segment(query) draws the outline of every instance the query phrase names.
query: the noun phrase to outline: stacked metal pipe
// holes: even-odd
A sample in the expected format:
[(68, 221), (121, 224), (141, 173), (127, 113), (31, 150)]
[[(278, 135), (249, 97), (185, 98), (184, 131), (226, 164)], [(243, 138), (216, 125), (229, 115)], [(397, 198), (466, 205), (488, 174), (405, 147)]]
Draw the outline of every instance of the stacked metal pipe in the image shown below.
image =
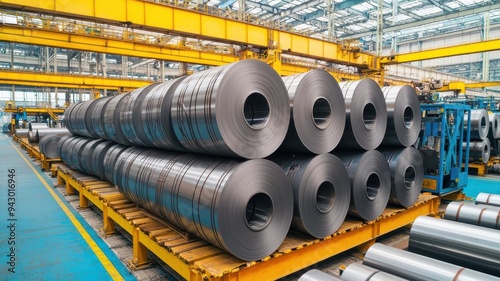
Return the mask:
[(323, 70), (317, 69), (305, 73), (284, 77), (283, 80), (288, 91), (290, 102), (290, 123), (286, 137), (281, 147), (282, 150), (295, 151), (310, 152), (318, 154), (327, 153), (333, 150), (339, 143), (345, 128), (345, 104), (342, 92), (336, 80), (327, 72)]
[(477, 271), (459, 266), (446, 262), (391, 247), (378, 243), (369, 248), (364, 258), (363, 264), (406, 279), (418, 281), (466, 281), (470, 280), (493, 281), (498, 281), (500, 278)]
[[(481, 161), (486, 164), (489, 160), (491, 147), (488, 137), (489, 128), (490, 124), (488, 112), (483, 109), (471, 110), (469, 125), (470, 129), (469, 161)], [(467, 145), (468, 144), (464, 142), (462, 146), (463, 150), (465, 151)], [(467, 119), (464, 119), (464, 125), (465, 127), (468, 123)]]
[(500, 276), (500, 234), (498, 230), (491, 229), (473, 225), (423, 216), (416, 219), (411, 228), (409, 242), (409, 251), (448, 262), (497, 276)]
[(494, 229), (500, 229), (500, 207), (491, 206), (487, 205), (475, 205), (470, 203), (458, 202), (452, 202), (448, 204), (445, 212), (444, 219), (456, 221), (464, 223), (471, 224)]
[(475, 203), (478, 204), (490, 205), (493, 206), (500, 207), (500, 196), (499, 194), (479, 193), (477, 197), (476, 198)]

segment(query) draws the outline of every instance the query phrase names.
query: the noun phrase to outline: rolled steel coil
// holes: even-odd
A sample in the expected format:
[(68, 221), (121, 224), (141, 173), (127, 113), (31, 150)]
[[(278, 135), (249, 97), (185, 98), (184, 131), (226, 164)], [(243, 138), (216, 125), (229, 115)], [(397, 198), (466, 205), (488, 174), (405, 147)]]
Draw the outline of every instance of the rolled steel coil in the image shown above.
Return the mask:
[(111, 141), (103, 141), (103, 142), (96, 143), (98, 144), (93, 148), (92, 156), (90, 158), (95, 171), (94, 175), (98, 176), (99, 178), (104, 180), (107, 179), (105, 174), (104, 159), (107, 153), (112, 147), (117, 146), (117, 144)]
[(403, 146), (408, 147), (415, 144), (421, 129), (421, 120), (420, 103), (413, 87), (407, 85), (403, 86), (392, 86), (382, 88), (387, 109), (387, 129), (382, 144), (388, 146)]
[(38, 129), (41, 129), (48, 128), (48, 127), (47, 123), (35, 123), (31, 122), (29, 123), (28, 124), (28, 128), (30, 131), (34, 131)]
[(58, 136), (63, 137), (61, 136), (71, 135), (71, 134), (67, 128), (46, 128), (44, 129), (37, 129), (35, 135), (37, 140), (39, 141), (43, 138), (47, 136)]
[(39, 147), (40, 151), (46, 158), (50, 159), (59, 158), (58, 150), (57, 147), (58, 143), (61, 138), (60, 136), (56, 135), (48, 135), (40, 139), (39, 143)]
[(478, 204), (490, 205), (500, 207), (500, 195), (496, 194), (483, 193), (479, 193), (477, 197), (476, 198), (475, 203)]
[(86, 144), (94, 139), (85, 138), (77, 136), (73, 136), (69, 137), (62, 137), (58, 143), (58, 152), (62, 161), (70, 168), (79, 170), (85, 172), (81, 164), (83, 162), (87, 159), (85, 158), (79, 157), (81, 154), (80, 149)]
[[(490, 142), (488, 138), (486, 138), (486, 139), (478, 141), (470, 141), (469, 146), (469, 161), (483, 161), (481, 162), (486, 163), (488, 162), (490, 158), (491, 148)], [(463, 152), (465, 152), (467, 144), (465, 141), (462, 145)]]
[(339, 83), (343, 93), (346, 107), (346, 124), (343, 136), (339, 145), (339, 147), (355, 148), (359, 149), (370, 150), (377, 148), (381, 143), (385, 135), (387, 124), (387, 109), (382, 91), (379, 85), (371, 79), (367, 78), (363, 80), (343, 82)]
[(353, 263), (348, 266), (344, 270), (341, 276), (341, 280), (346, 281), (403, 281), (408, 280), (382, 271), (365, 265), (356, 263)]
[(75, 113), (76, 112), (81, 103), (84, 103), (82, 102), (78, 102), (80, 103), (75, 103), (71, 104), (65, 109), (64, 114), (64, 124), (67, 129), (74, 135), (79, 135), (76, 126), (75, 122), (74, 117), (75, 114), (73, 112), (75, 109)]
[(327, 71), (316, 69), (305, 73), (284, 77), (282, 78), (288, 91), (290, 102), (290, 123), (286, 137), (280, 149), (290, 151), (295, 151), (310, 152), (318, 154), (327, 153), (333, 150), (339, 143), (345, 128), (345, 105), (342, 92), (336, 80)]
[(340, 159), (331, 154), (322, 154), (315, 156), (302, 155), (296, 156), (280, 155), (269, 158), (283, 168), (291, 182), (294, 200), (294, 210), (293, 214), (292, 227), (297, 230), (307, 233), (318, 238), (322, 238), (332, 234), (340, 228), (348, 212), (351, 193), (349, 179), (345, 168)]
[(493, 173), (500, 174), (500, 164), (494, 164), (491, 168), (491, 172)]
[(96, 138), (105, 139), (110, 139), (106, 132), (104, 125), (104, 118), (105, 108), (107, 104), (114, 96), (108, 96), (106, 97), (102, 97), (93, 101), (92, 104), (88, 110), (88, 115), (86, 119), (87, 126), (92, 128), (91, 130)]
[(390, 203), (400, 205), (404, 207), (411, 207), (419, 197), (423, 181), (423, 160), (418, 150), (413, 147), (408, 147), (403, 149), (386, 149), (381, 151), (386, 158), (390, 168), (391, 180), (391, 194), (389, 200)]
[(66, 155), (62, 155), (65, 151), (62, 150), (63, 147), (67, 147), (63, 144), (65, 143), (63, 142), (70, 141), (75, 137), (73, 136), (64, 136), (63, 138), (62, 136), (58, 142), (57, 147), (57, 153), (61, 159), (63, 159), (67, 156)]
[(29, 133), (29, 129), (16, 129), (15, 133), (18, 137), (23, 138), (27, 138)]
[(303, 274), (298, 280), (299, 281), (341, 281), (342, 279), (340, 278), (316, 269), (312, 269)]
[(368, 221), (373, 220), (380, 216), (386, 207), (391, 193), (391, 182), (390, 169), (386, 159), (381, 152), (374, 150), (368, 151), (356, 154), (337, 154), (344, 164), (347, 170), (349, 176), (351, 188), (351, 205), (349, 210), (349, 214), (356, 216)]
[(113, 178), (114, 172), (114, 167), (118, 158), (125, 150), (129, 148), (130, 147), (120, 144), (115, 144), (106, 151), (103, 160), (103, 170), (104, 178), (111, 182), (116, 182)]
[(490, 113), (488, 114), (490, 123), (488, 136), (493, 139), (499, 139), (500, 137), (500, 114), (496, 113)]
[(28, 131), (28, 142), (32, 144), (38, 142), (38, 139), (36, 135), (36, 131), (30, 131), (32, 130)]
[(94, 102), (94, 100), (89, 100), (81, 103), (80, 102), (78, 107), (75, 106), (74, 111), (73, 109), (72, 114), (74, 114), (74, 118), (73, 118), (78, 135), (91, 138), (96, 137), (98, 136), (94, 134), (93, 133), (92, 127), (87, 127), (87, 123), (86, 120), (90, 117), (89, 112), (89, 110)]
[(416, 219), (411, 228), (409, 242), (409, 251), (448, 262), (497, 276), (500, 276), (500, 234), (498, 230), (457, 222), (423, 216), (421, 216)]
[(459, 266), (446, 262), (387, 246), (379, 243), (376, 243), (369, 248), (364, 258), (363, 264), (406, 279), (418, 281), (468, 281), (472, 280), (491, 281), (498, 281), (499, 278), (484, 273)]
[(130, 93), (114, 96), (112, 99), (103, 106), (104, 112), (104, 131), (108, 138), (113, 141), (119, 143), (126, 145), (134, 145), (125, 136), (121, 129), (120, 122), (120, 111), (122, 110), (122, 106), (130, 97)]
[(444, 215), (444, 219), (485, 227), (495, 229), (500, 229), (500, 209), (499, 207), (484, 205), (475, 205), (470, 203), (456, 202), (450, 202), (447, 207)]
[(470, 130), (470, 140), (483, 140), (487, 137), (489, 130), (489, 119), (488, 112), (484, 109), (474, 109), (476, 110), (471, 110), (470, 121), (467, 120), (467, 116), (464, 117), (464, 128), (469, 122)]
[(275, 151), (282, 143), (286, 135), (290, 119), (290, 111), (288, 94), (281, 77), (266, 63), (256, 60), (243, 60), (190, 75), (178, 84), (173, 98), (171, 111), (172, 123), (175, 134), (182, 145), (191, 152), (229, 156), (237, 156), (250, 159), (267, 157)]
[(11, 124), (9, 123), (4, 123), (3, 126), (3, 133), (6, 134), (10, 132), (11, 130)]

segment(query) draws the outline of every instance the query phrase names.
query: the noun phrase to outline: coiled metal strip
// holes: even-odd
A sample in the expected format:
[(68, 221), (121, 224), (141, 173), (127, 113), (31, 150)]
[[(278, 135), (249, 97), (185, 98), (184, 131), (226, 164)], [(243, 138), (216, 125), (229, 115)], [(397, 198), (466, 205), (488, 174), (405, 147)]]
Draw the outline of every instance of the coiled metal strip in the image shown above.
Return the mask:
[(482, 204), (495, 206), (500, 207), (500, 196), (499, 194), (479, 193), (476, 199), (475, 203), (478, 204)]
[(340, 278), (344, 281), (403, 281), (408, 280), (382, 271), (365, 265), (356, 263), (353, 263), (348, 266), (344, 270)]
[[(483, 161), (481, 162), (486, 163), (488, 162), (490, 158), (491, 148), (490, 142), (488, 138), (486, 138), (486, 139), (478, 141), (470, 141), (469, 146), (469, 160), (472, 161)], [(466, 147), (467, 147), (467, 143), (465, 141), (462, 145), (463, 152), (465, 153)]]
[(477, 109), (475, 110), (471, 110), (470, 117), (469, 123), (466, 117), (464, 119), (464, 129), (467, 124), (470, 124), (470, 140), (483, 140), (487, 137), (489, 130), (489, 123), (490, 125), (488, 113), (485, 109)]
[(48, 159), (59, 158), (59, 153), (58, 155), (57, 147), (58, 143), (61, 138), (60, 136), (56, 135), (48, 135), (50, 136), (45, 136), (39, 140), (39, 148), (41, 153)]
[(447, 207), (444, 215), (444, 219), (451, 220), (474, 225), (495, 229), (500, 229), (500, 208), (498, 207), (486, 205), (476, 205), (468, 203), (458, 202), (450, 202)]

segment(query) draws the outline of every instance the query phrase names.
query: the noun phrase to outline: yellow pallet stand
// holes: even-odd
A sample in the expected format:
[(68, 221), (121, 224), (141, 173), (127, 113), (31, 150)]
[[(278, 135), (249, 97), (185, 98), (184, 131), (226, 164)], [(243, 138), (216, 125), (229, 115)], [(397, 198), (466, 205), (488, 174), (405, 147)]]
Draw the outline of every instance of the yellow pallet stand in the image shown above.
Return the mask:
[(422, 194), (414, 205), (407, 209), (389, 206), (377, 220), (365, 222), (351, 218), (348, 218), (336, 233), (323, 239), (317, 239), (301, 233), (290, 232), (281, 246), (271, 255), (261, 260), (250, 262), (242, 261), (202, 240), (184, 233), (139, 207), (128, 199), (112, 184), (70, 169), (63, 165), (58, 165), (57, 170), (58, 184), (65, 185), (67, 194), (79, 193), (80, 207), (88, 207), (90, 202), (103, 212), (103, 233), (108, 234), (114, 233), (116, 224), (133, 236), (133, 260), (129, 263), (136, 268), (148, 265), (147, 252), (151, 252), (173, 269), (181, 276), (187, 280), (238, 280), (277, 279), (285, 276), (352, 248), (373, 243), (376, 238), (413, 222), (420, 215), (437, 215), (440, 201), (439, 197), (428, 194)]

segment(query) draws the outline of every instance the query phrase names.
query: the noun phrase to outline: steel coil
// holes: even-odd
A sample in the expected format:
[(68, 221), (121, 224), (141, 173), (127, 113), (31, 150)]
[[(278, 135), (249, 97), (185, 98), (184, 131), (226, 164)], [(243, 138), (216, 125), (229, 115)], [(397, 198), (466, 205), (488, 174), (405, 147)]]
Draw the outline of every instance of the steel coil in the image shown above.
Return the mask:
[(280, 149), (290, 151), (310, 152), (318, 154), (327, 153), (333, 150), (339, 143), (345, 128), (345, 105), (342, 92), (336, 80), (327, 72), (323, 70), (317, 69), (305, 73), (284, 77), (283, 80), (288, 91), (290, 103), (290, 123), (286, 137)]
[(103, 106), (104, 112), (104, 131), (108, 138), (113, 141), (119, 143), (126, 145), (133, 145), (124, 135), (121, 129), (119, 117), (120, 117), (121, 105), (129, 99), (130, 93), (114, 96), (112, 99)]
[(344, 270), (341, 276), (341, 280), (346, 281), (403, 281), (408, 280), (382, 271), (365, 265), (356, 263), (353, 263), (348, 266)]
[(350, 189), (349, 178), (342, 162), (335, 156), (331, 154), (323, 154), (315, 156), (302, 155), (300, 156), (288, 156), (282, 155), (269, 158), (283, 168), (291, 182), (294, 200), (294, 210), (293, 214), (292, 227), (297, 230), (304, 232), (316, 237), (321, 238), (332, 234), (339, 229), (345, 219), (349, 208), (350, 196)]
[(114, 96), (108, 96), (106, 97), (102, 97), (98, 99), (94, 100), (91, 106), (88, 111), (88, 115), (86, 119), (87, 126), (92, 128), (92, 131), (96, 138), (105, 139), (110, 139), (106, 132), (104, 125), (104, 118), (105, 108), (107, 104)]
[(71, 134), (67, 128), (46, 128), (44, 129), (37, 129), (35, 134), (37, 141), (39, 141), (43, 138), (47, 136), (58, 136), (63, 137), (61, 136), (71, 135)]
[(274, 152), (282, 143), (286, 135), (290, 117), (289, 101), (287, 91), (281, 78), (270, 66), (263, 62), (256, 60), (245, 60), (199, 72), (189, 76), (179, 83), (173, 98), (171, 112), (173, 126), (175, 134), (182, 145), (190, 151), (199, 153), (248, 158), (263, 158)]
[(343, 136), (338, 147), (344, 147), (371, 150), (377, 148), (381, 143), (385, 135), (387, 124), (387, 109), (382, 91), (379, 85), (371, 79), (367, 78), (363, 80), (343, 82), (339, 83), (344, 96), (346, 111), (346, 124)]
[(421, 122), (420, 103), (413, 87), (407, 85), (403, 86), (392, 86), (382, 88), (387, 109), (387, 129), (382, 144), (388, 146), (403, 146), (408, 147), (415, 144), (421, 129)]
[(63, 151), (63, 146), (64, 148), (67, 147), (63, 144), (67, 141), (73, 140), (74, 136), (64, 136), (63, 138), (62, 136), (58, 142), (57, 147), (57, 153), (61, 159), (63, 159), (67, 156), (65, 154), (63, 157), (63, 153), (65, 153), (65, 151)]
[(93, 137), (97, 137), (96, 135), (91, 132), (92, 131), (92, 127), (87, 127), (87, 122), (85, 121), (89, 118), (86, 117), (89, 116), (89, 110), (91, 106), (94, 102), (94, 100), (90, 100), (88, 101), (82, 102), (77, 108), (76, 105), (72, 113), (74, 116), (72, 120), (74, 120), (74, 126), (76, 130), (78, 135), (91, 138)]
[(59, 156), (57, 148), (58, 143), (61, 138), (61, 136), (55, 135), (48, 135), (40, 139), (39, 143), (39, 147), (40, 151), (46, 158), (50, 159), (59, 158)]
[(444, 215), (444, 219), (485, 227), (495, 229), (500, 229), (500, 209), (499, 207), (484, 205), (475, 205), (470, 203), (456, 202), (451, 202), (447, 207)]
[(28, 131), (28, 141), (30, 144), (37, 143), (38, 141), (36, 134), (36, 131), (30, 131), (32, 130)]
[[(486, 163), (489, 161), (490, 157), (491, 148), (489, 139), (487, 137), (486, 139), (478, 141), (470, 141), (469, 146), (469, 161), (473, 162), (476, 161), (483, 161), (481, 162)], [(466, 141), (462, 145), (463, 152), (465, 153), (467, 145)]]
[(419, 197), (423, 181), (423, 160), (418, 150), (413, 147), (409, 147), (402, 149), (387, 149), (381, 151), (386, 158), (390, 168), (391, 178), (391, 194), (389, 200), (390, 203), (408, 207), (412, 206)]
[(48, 127), (47, 123), (35, 123), (31, 122), (29, 123), (28, 124), (28, 128), (30, 131), (34, 131), (38, 129), (41, 129), (48, 128)]
[(11, 129), (11, 123), (4, 123), (3, 126), (3, 133), (5, 134), (10, 133)]
[[(478, 109), (474, 110), (471, 110), (470, 117), (470, 140), (483, 140), (487, 137), (489, 130), (489, 119), (488, 112), (484, 109)], [(468, 124), (467, 115), (464, 118), (464, 128)]]
[(298, 280), (299, 281), (341, 281), (342, 279), (340, 278), (316, 269), (312, 269), (303, 274)]
[(67, 129), (74, 135), (78, 135), (78, 132), (75, 125), (74, 116), (75, 114), (72, 112), (75, 111), (75, 113), (82, 102), (79, 102), (79, 103), (75, 103), (71, 104), (65, 109), (64, 114), (64, 124)]
[(423, 216), (416, 219), (411, 228), (409, 242), (409, 251), (416, 253), (466, 267), (497, 276), (500, 276), (500, 234), (498, 230), (491, 229), (473, 225)]
[(351, 205), (349, 210), (349, 214), (360, 217), (365, 220), (373, 220), (380, 216), (386, 207), (391, 193), (391, 182), (390, 169), (386, 159), (381, 152), (374, 150), (368, 151), (356, 154), (337, 154), (344, 164), (347, 170), (349, 176), (351, 188)]
[(438, 260), (402, 250), (394, 248), (378, 243), (376, 243), (369, 248), (364, 258), (363, 264), (406, 279), (417, 281), (468, 281), (472, 280), (491, 281), (498, 281), (499, 278), (480, 272)]
[(28, 138), (29, 129), (16, 129), (15, 134), (17, 136), (21, 138)]
[(488, 136), (493, 139), (499, 139), (500, 137), (500, 114), (496, 113), (489, 113), (489, 119), (490, 123)]
[(500, 195), (496, 194), (483, 193), (479, 193), (476, 199), (475, 203), (478, 204), (490, 205), (500, 207)]
[(103, 160), (103, 174), (105, 179), (109, 181), (114, 183), (113, 174), (114, 176), (114, 167), (118, 158), (125, 150), (129, 148), (130, 147), (120, 144), (115, 144), (106, 151)]

